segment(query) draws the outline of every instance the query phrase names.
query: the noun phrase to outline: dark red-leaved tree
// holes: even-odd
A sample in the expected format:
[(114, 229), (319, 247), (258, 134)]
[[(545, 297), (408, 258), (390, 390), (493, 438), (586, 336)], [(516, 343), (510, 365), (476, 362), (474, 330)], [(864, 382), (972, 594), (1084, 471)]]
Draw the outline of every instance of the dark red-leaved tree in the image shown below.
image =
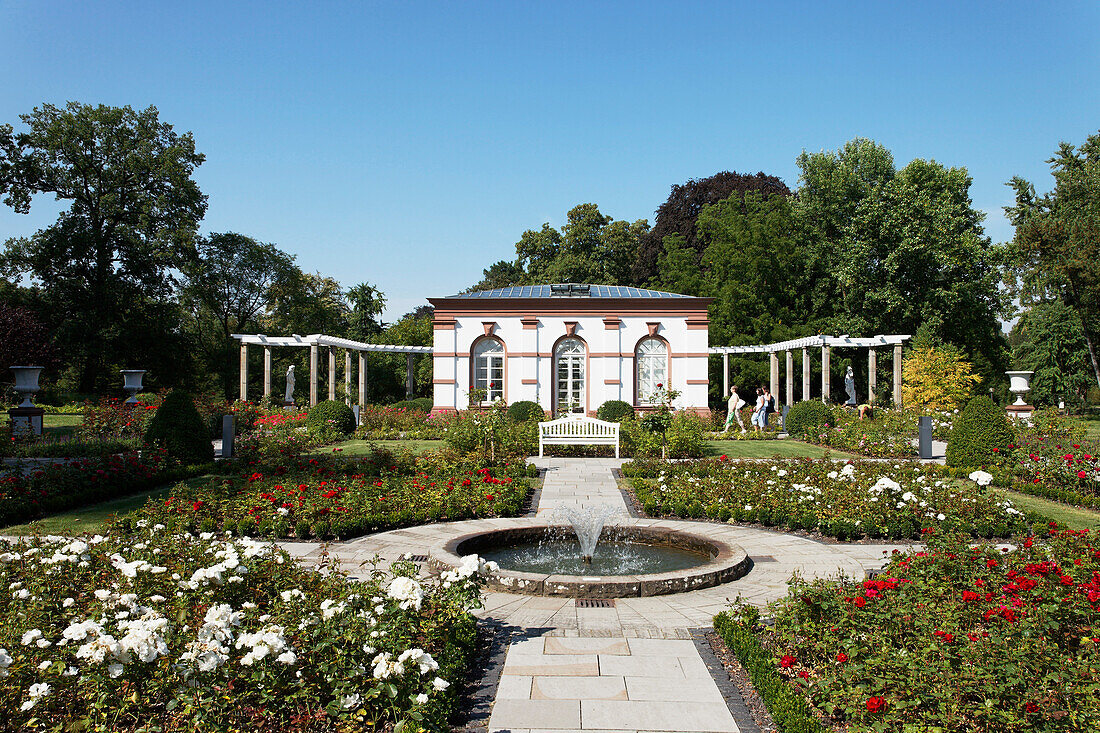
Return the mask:
[(11, 366), (42, 366), (51, 371), (57, 364), (57, 356), (50, 331), (29, 308), (0, 303), (0, 381), (10, 381), (12, 375), (8, 371)]
[(642, 237), (632, 272), (632, 279), (636, 285), (645, 286), (657, 273), (658, 256), (663, 250), (663, 240), (665, 236), (678, 233), (683, 236), (687, 246), (695, 249), (701, 255), (707, 244), (699, 238), (695, 225), (700, 211), (706, 206), (726, 199), (735, 194), (742, 198), (749, 192), (758, 192), (765, 197), (776, 194), (791, 196), (791, 191), (779, 178), (760, 172), (754, 175), (724, 171), (703, 179), (691, 179), (683, 184), (673, 185), (668, 199), (656, 210), (656, 220), (652, 229)]

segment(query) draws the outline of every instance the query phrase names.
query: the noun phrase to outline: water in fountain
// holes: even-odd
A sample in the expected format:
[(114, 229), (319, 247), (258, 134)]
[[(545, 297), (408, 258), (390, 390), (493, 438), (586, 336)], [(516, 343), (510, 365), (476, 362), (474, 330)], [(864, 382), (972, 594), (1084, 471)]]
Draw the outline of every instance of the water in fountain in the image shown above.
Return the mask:
[(582, 561), (589, 565), (604, 527), (607, 521), (618, 516), (620, 512), (613, 506), (605, 505), (577, 508), (561, 505), (555, 511), (555, 516), (566, 520), (572, 526), (580, 545)]

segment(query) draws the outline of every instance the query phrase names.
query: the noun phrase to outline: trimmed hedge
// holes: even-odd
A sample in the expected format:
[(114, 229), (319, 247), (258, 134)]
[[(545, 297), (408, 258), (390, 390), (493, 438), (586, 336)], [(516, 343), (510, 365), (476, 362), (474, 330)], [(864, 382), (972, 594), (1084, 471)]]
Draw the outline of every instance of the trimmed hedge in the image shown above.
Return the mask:
[(326, 400), (319, 403), (309, 410), (306, 420), (306, 424), (310, 431), (327, 427), (345, 435), (352, 433), (355, 429), (355, 419), (353, 410), (343, 402), (332, 400)]
[(522, 423), (534, 420), (540, 421), (545, 420), (545, 412), (541, 406), (535, 402), (523, 400), (513, 403), (507, 409), (507, 417), (510, 422), (515, 423)]
[(400, 409), (414, 410), (424, 412), (430, 412), (434, 406), (434, 401), (430, 398), (423, 397), (400, 401), (389, 406), (393, 408)]
[(828, 424), (833, 424), (835, 420), (832, 408), (828, 405), (816, 400), (805, 400), (795, 404), (790, 408), (786, 420), (787, 434), (794, 436), (801, 436), (808, 432), (819, 432)]
[(1016, 436), (1015, 431), (1009, 423), (1006, 413), (987, 396), (979, 396), (970, 401), (953, 425), (946, 452), (946, 465), (958, 467), (974, 467), (988, 465), (996, 460), (995, 449), (1003, 455), (1007, 453), (1007, 448), (1014, 443)]
[(608, 421), (620, 421), (627, 418), (633, 418), (635, 414), (634, 408), (627, 402), (620, 400), (608, 400), (601, 405), (597, 410), (596, 417), (601, 420)]
[(213, 446), (205, 423), (197, 408), (191, 395), (181, 390), (173, 390), (168, 393), (150, 421), (144, 437), (146, 444), (165, 449), (169, 457), (187, 464), (207, 463), (213, 460), (214, 456)]
[(714, 620), (714, 628), (748, 673), (755, 689), (762, 698), (778, 729), (787, 733), (822, 733), (825, 729), (815, 716), (805, 698), (780, 676), (776, 669), (776, 659), (760, 643), (752, 628), (733, 618), (728, 611), (717, 615)]

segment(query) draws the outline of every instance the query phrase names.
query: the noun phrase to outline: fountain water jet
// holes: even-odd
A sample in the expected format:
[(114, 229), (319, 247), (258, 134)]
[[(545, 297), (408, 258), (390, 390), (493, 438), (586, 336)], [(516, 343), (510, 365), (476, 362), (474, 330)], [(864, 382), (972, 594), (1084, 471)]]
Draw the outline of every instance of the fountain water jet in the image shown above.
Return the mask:
[(599, 505), (590, 507), (576, 508), (560, 505), (555, 509), (555, 516), (567, 521), (572, 527), (580, 545), (582, 562), (587, 565), (591, 565), (594, 552), (601, 535), (604, 526), (608, 520), (618, 517), (620, 513), (615, 507), (607, 505)]

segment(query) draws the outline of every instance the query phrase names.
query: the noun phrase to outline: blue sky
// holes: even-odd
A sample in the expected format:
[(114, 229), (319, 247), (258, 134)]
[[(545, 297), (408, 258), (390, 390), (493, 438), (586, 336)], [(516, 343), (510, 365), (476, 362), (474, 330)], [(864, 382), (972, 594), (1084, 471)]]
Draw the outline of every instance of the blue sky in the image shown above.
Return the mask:
[[(1012, 237), (1000, 207), (1011, 202), (1005, 182), (1018, 173), (1049, 189), (1048, 159), (1062, 139), (1077, 143), (1100, 128), (1100, 5), (1093, 3), (778, 3), (622, 2), (402, 3), (68, 2), (0, 0), (0, 122), (18, 125), (18, 115), (46, 101), (159, 107), (161, 119), (193, 134), (207, 161), (194, 176), (210, 200), (202, 231), (239, 231), (295, 253), (302, 268), (335, 276), (347, 286), (366, 280), (384, 289), (391, 319), (434, 296), (454, 293), (476, 282), (489, 263), (514, 256), (514, 244), (524, 229), (561, 224), (569, 207), (591, 201), (614, 218), (650, 220), (674, 184), (726, 170), (772, 173), (796, 187), (798, 152), (837, 148), (855, 136), (869, 137), (891, 149), (899, 166), (918, 156), (969, 169), (975, 205), (989, 214), (985, 230), (997, 242)], [(0, 208), (0, 238), (30, 234), (56, 217), (57, 203), (40, 197), (27, 217)]]

